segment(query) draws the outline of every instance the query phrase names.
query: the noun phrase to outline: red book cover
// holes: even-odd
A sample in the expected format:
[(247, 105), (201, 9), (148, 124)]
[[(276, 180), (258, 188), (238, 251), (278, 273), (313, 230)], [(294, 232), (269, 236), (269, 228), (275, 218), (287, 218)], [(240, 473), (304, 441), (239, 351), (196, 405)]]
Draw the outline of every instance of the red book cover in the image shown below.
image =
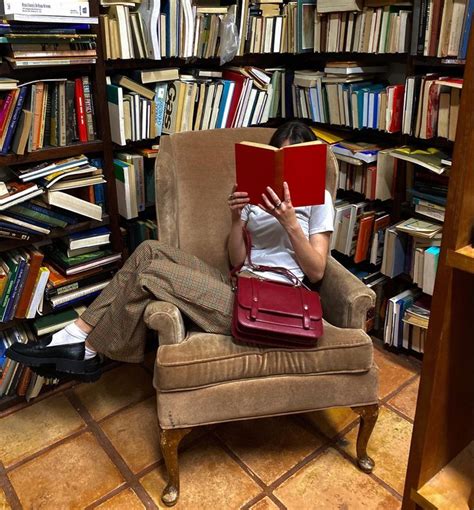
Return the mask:
[(358, 236), (354, 257), (354, 262), (357, 263), (361, 262), (367, 258), (367, 254), (371, 237), (374, 220), (374, 216), (373, 214), (361, 218), (360, 221)]
[(6, 121), (10, 110), (13, 106), (13, 101), (15, 94), (15, 90), (11, 90), (8, 94), (6, 98), (1, 106), (0, 115), (0, 136), (2, 135), (4, 130), (6, 126)]
[(79, 138), (80, 142), (87, 142), (88, 140), (87, 129), (84, 94), (82, 80), (81, 78), (75, 78), (75, 101), (76, 111), (77, 123)]
[(36, 250), (30, 250), (30, 268), (22, 292), (17, 308), (15, 315), (16, 318), (25, 318), (26, 313), (34, 287), (44, 256), (42, 253)]
[(392, 104), (388, 106), (392, 112), (391, 118), (391, 122), (387, 130), (388, 132), (393, 133), (397, 132), (401, 130), (402, 119), (403, 115), (403, 105), (405, 89), (405, 85), (393, 85), (395, 86), (388, 87), (388, 89), (393, 88), (393, 99)]
[(229, 112), (225, 128), (229, 128), (233, 126), (233, 123), (244, 84), (247, 78), (239, 72), (230, 70), (223, 70), (223, 79), (230, 80), (235, 82), (235, 86), (234, 91), (229, 109)]
[(324, 204), (326, 168), (327, 145), (317, 142), (310, 142), (288, 146), (279, 149), (268, 145), (249, 142), (242, 142), (235, 145), (236, 180), (239, 191), (249, 192), (250, 204), (257, 204), (262, 203), (262, 193), (266, 193), (266, 187), (270, 186), (277, 194), (283, 201), (283, 181), (288, 183), (293, 207)]

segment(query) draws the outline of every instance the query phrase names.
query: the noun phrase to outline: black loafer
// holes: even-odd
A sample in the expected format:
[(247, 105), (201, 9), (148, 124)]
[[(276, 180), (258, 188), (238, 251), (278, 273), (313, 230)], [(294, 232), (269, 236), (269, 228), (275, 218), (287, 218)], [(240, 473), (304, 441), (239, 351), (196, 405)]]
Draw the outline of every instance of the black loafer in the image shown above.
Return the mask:
[(16, 342), (11, 345), (7, 350), (5, 355), (10, 358), (33, 368), (37, 367), (41, 367), (58, 372), (63, 372), (68, 374), (81, 375), (96, 381), (100, 376), (102, 363), (98, 355), (88, 360), (84, 360), (85, 350), (85, 342), (48, 347), (52, 337), (47, 337), (36, 343), (31, 343), (27, 344)]
[(31, 366), (31, 369), (37, 374), (46, 378), (59, 379), (69, 378), (68, 379), (87, 383), (94, 382), (99, 379), (102, 374), (102, 369), (103, 365), (98, 355), (93, 358), (88, 360), (84, 360), (84, 366), (83, 364), (84, 371), (79, 373), (60, 371), (56, 369), (54, 365)]

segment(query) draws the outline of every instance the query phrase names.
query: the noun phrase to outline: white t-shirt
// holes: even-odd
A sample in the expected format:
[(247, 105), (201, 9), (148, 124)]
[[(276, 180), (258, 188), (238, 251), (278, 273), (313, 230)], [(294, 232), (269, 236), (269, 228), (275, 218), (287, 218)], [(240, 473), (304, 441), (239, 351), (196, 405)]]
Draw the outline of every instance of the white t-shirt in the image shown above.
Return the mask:
[[(253, 264), (272, 266), (279, 266), (291, 270), (301, 281), (305, 275), (297, 262), (294, 251), (288, 235), (276, 218), (254, 205), (248, 205), (242, 210), (241, 218), (246, 224), (252, 240), (251, 256)], [(333, 232), (334, 212), (332, 199), (330, 194), (326, 189), (325, 196), (325, 201), (322, 205), (299, 207), (295, 208), (298, 222), (307, 238), (316, 233)], [(258, 272), (258, 275), (272, 280), (287, 281), (286, 278), (271, 272)], [(241, 270), (251, 271), (246, 262)]]

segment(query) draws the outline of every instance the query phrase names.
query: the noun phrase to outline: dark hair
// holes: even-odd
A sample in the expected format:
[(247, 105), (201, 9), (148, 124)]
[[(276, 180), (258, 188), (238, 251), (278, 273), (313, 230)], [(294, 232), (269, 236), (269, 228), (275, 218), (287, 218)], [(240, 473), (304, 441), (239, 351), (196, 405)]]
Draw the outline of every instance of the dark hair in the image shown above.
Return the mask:
[(274, 133), (270, 140), (269, 145), (280, 148), (285, 141), (288, 141), (290, 145), (300, 143), (318, 140), (310, 128), (305, 124), (299, 121), (289, 121), (279, 127)]

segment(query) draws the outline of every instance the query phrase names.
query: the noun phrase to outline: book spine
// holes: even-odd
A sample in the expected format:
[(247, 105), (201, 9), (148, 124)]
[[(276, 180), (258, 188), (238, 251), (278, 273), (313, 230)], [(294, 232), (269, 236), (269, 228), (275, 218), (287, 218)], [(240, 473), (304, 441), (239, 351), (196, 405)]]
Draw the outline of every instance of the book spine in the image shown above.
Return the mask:
[(44, 256), (40, 252), (32, 253), (30, 261), (30, 267), (16, 311), (15, 316), (17, 318), (25, 318), (29, 302), (30, 301), (34, 286), (39, 273)]
[(4, 155), (7, 154), (10, 149), (15, 131), (18, 125), (19, 120), (21, 112), (28, 90), (26, 86), (25, 87), (21, 87), (17, 102), (11, 119), (9, 124), (7, 128), (7, 131), (2, 149), (0, 153)]
[(50, 138), (49, 143), (53, 146), (58, 146), (59, 144), (58, 130), (59, 122), (59, 108), (58, 97), (59, 89), (58, 84), (52, 84), (51, 99), (51, 106), (50, 129)]
[(56, 0), (49, 2), (37, 2), (21, 0), (4, 0), (3, 5), (0, 9), (1, 13), (6, 15), (11, 14), (25, 15), (50, 16), (70, 16), (89, 17), (89, 2), (86, 0)]
[(87, 136), (89, 141), (95, 139), (94, 119), (93, 116), (92, 98), (90, 81), (88, 76), (82, 76), (82, 82), (84, 94), (84, 100), (85, 110), (87, 125)]
[(75, 126), (75, 119), (67, 118), (67, 86), (69, 82), (65, 83), (63, 82), (58, 84), (58, 112), (59, 110), (58, 118), (58, 134), (59, 146), (63, 147), (67, 145), (73, 141), (70, 141), (67, 136), (68, 130)]
[(8, 113), (9, 111), (12, 106), (14, 95), (14, 90), (13, 90), (8, 93), (8, 94), (4, 102), (0, 111), (0, 136), (2, 136), (3, 132), (6, 127), (6, 121), (8, 117)]
[(30, 240), (31, 236), (32, 235), (17, 232), (15, 231), (6, 229), (2, 227), (1, 229), (0, 227), (0, 238), (14, 239), (25, 240)]
[(88, 138), (85, 109), (85, 103), (83, 86), (81, 78), (76, 78), (75, 83), (75, 98), (76, 116), (79, 138), (80, 142), (87, 142)]
[(13, 286), (4, 312), (3, 321), (6, 322), (10, 321), (14, 317), (15, 309), (19, 299), (22, 286), (26, 277), (25, 270), (27, 266), (26, 262), (23, 258), (18, 264), (18, 268)]
[(75, 84), (72, 80), (65, 83), (65, 109), (64, 113), (65, 133), (65, 143), (69, 145), (78, 139), (77, 130), (76, 112), (75, 99)]

